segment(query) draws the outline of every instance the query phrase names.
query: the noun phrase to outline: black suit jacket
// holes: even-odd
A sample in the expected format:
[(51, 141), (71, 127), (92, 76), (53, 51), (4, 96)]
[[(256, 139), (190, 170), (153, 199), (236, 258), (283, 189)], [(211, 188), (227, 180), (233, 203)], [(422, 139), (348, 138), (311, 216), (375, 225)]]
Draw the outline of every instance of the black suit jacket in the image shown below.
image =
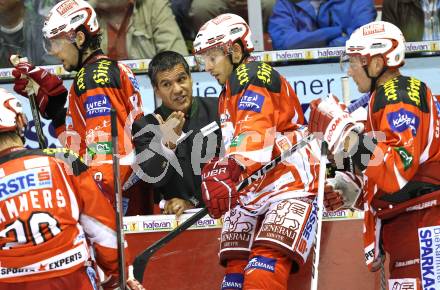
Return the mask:
[[(220, 153), (221, 139), (221, 128), (205, 136), (201, 133), (201, 129), (215, 121), (219, 127), (218, 108), (218, 99), (206, 97), (193, 97), (192, 105), (189, 114), (185, 116), (186, 120), (182, 131), (187, 134), (186, 138), (178, 144), (175, 150), (170, 155), (165, 153), (161, 144), (161, 135), (156, 118), (151, 113), (134, 122), (132, 130), (136, 154), (136, 162), (139, 167), (136, 174), (148, 182), (154, 184), (156, 194), (155, 198), (156, 202), (161, 198), (168, 199), (176, 197), (188, 200), (195, 206), (199, 207), (203, 205), (201, 194), (201, 180), (200, 173), (205, 163)], [(167, 108), (162, 106), (155, 110), (154, 114), (160, 114), (164, 120), (173, 112)]]

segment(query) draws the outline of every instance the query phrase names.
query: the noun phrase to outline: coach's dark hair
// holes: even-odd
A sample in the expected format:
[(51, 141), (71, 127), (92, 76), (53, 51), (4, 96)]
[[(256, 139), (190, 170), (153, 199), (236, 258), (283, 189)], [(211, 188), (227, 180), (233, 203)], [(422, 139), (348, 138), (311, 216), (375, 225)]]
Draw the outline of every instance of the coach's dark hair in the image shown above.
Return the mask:
[(184, 57), (180, 54), (176, 52), (172, 51), (164, 51), (155, 55), (149, 64), (148, 73), (151, 82), (153, 86), (157, 86), (157, 74), (164, 71), (169, 70), (173, 68), (178, 64), (182, 64), (187, 74), (190, 75), (190, 70), (189, 66)]

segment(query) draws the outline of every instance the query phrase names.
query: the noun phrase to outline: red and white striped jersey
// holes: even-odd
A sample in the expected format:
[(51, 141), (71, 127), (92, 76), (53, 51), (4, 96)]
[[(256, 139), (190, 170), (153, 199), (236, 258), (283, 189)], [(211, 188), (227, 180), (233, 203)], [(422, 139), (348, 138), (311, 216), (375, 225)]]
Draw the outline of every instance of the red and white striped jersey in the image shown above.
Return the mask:
[(49, 149), (43, 150), (16, 150), (0, 157), (0, 282), (22, 282), (45, 279), (65, 275), (85, 266), (85, 262), (90, 259), (89, 242), (93, 245), (97, 262), (107, 275), (118, 275), (117, 250), (115, 216), (114, 210), (84, 166), (76, 156), (70, 154), (67, 149)]
[[(304, 124), (304, 118), (300, 103), (294, 91), (286, 79), (269, 65), (262, 62), (252, 62), (238, 66), (226, 83), (219, 99), (219, 110), (223, 139), (226, 150), (226, 155), (232, 155), (246, 168), (241, 177), (245, 177), (261, 167), (286, 150), (307, 134)], [(316, 148), (307, 146), (294, 154), (287, 161), (280, 164), (263, 178), (246, 188), (241, 200), (242, 206), (251, 212), (257, 214), (266, 209), (266, 205), (271, 201), (314, 194), (317, 190), (317, 179), (319, 168), (319, 147), (315, 141)]]

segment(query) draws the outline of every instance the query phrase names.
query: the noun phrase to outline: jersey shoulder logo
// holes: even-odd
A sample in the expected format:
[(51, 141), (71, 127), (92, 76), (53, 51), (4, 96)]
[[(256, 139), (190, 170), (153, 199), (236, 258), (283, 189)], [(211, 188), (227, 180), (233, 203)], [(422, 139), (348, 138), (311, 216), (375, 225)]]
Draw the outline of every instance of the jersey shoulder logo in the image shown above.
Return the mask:
[(389, 104), (393, 104), (402, 102), (416, 107), (421, 111), (425, 113), (429, 112), (429, 109), (427, 99), (427, 91), (426, 84), (415, 78), (403, 76), (399, 76), (387, 81), (383, 86), (381, 86), (377, 91), (374, 100), (373, 108), (373, 112), (376, 112), (384, 108)]
[(75, 93), (79, 96), (88, 90), (98, 88), (121, 88), (120, 69), (116, 61), (111, 60), (107, 59), (101, 59), (93, 63), (89, 64), (79, 70), (75, 78), (74, 83), (74, 87)]
[(237, 67), (231, 77), (230, 80), (231, 91), (232, 95), (236, 95), (245, 89), (251, 84), (257, 86), (265, 88), (271, 92), (278, 93), (281, 91), (281, 82), (279, 73), (270, 66), (270, 65), (263, 62), (249, 62), (251, 63), (242, 64)]

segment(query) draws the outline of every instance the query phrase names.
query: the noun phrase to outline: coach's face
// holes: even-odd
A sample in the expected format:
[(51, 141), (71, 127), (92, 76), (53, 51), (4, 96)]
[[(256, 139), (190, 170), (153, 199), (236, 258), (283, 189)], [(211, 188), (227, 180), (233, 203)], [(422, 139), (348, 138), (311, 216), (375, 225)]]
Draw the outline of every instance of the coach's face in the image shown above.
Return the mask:
[(190, 75), (186, 72), (184, 67), (181, 63), (168, 70), (162, 71), (157, 73), (157, 78), (156, 85), (154, 89), (155, 94), (162, 99), (163, 105), (171, 110), (176, 111), (180, 111), (186, 114), (189, 110), (191, 106), (192, 100), (192, 80)]

